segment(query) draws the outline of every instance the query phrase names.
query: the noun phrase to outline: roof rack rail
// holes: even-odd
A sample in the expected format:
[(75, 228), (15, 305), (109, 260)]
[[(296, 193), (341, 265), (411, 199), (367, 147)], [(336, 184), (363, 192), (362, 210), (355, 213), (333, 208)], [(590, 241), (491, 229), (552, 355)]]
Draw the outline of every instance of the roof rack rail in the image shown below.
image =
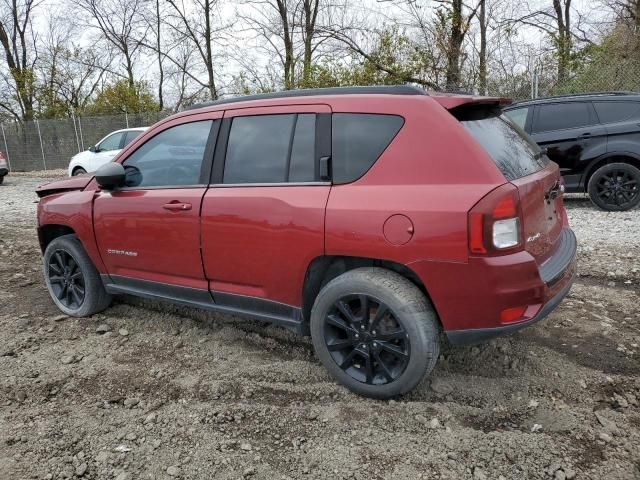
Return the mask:
[(391, 85), (387, 86), (369, 86), (339, 87), (321, 88), (290, 90), (260, 94), (241, 96), (201, 103), (184, 108), (184, 110), (192, 110), (207, 107), (256, 100), (312, 96), (331, 95), (346, 95), (369, 94), (404, 95), (428, 95), (426, 91), (418, 87), (407, 85)]
[(604, 96), (608, 95), (613, 96), (640, 95), (640, 92), (628, 91), (600, 91), (598, 92), (575, 93), (567, 94), (562, 94), (545, 97), (540, 97), (533, 99), (522, 100), (514, 103), (512, 105), (538, 101), (551, 99), (572, 98), (578, 97), (599, 96)]

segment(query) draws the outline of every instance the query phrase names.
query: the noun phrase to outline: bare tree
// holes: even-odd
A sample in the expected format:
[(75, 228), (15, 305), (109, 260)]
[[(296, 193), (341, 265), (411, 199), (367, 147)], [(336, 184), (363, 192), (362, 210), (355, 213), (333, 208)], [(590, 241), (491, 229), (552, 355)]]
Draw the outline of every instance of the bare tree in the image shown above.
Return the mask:
[(122, 56), (124, 63), (125, 74), (129, 87), (133, 89), (135, 85), (134, 65), (146, 37), (148, 26), (144, 20), (145, 0), (69, 0), (72, 4), (78, 7), (90, 17), (90, 26), (98, 30), (102, 39), (115, 48)]
[[(4, 52), (6, 71), (2, 74), (6, 90), (0, 96), (0, 108), (8, 112), (17, 119), (28, 120), (34, 119), (35, 86), (34, 67), (38, 59), (35, 34), (32, 27), (32, 19), (34, 12), (38, 5), (38, 0), (1, 0), (0, 5), (0, 44)], [(13, 99), (17, 104), (17, 110), (14, 104)]]
[[(223, 22), (219, 7), (220, 0), (194, 0), (188, 4), (185, 0), (167, 0), (172, 9), (170, 25), (177, 37), (177, 41), (186, 41), (197, 51), (206, 71), (206, 81), (202, 81), (198, 76), (188, 72), (184, 72), (189, 78), (207, 89), (210, 99), (214, 100), (218, 98), (220, 93), (216, 83), (216, 77), (220, 74), (214, 53), (213, 44), (220, 41), (220, 35), (230, 26)], [(181, 63), (172, 59), (175, 66)]]

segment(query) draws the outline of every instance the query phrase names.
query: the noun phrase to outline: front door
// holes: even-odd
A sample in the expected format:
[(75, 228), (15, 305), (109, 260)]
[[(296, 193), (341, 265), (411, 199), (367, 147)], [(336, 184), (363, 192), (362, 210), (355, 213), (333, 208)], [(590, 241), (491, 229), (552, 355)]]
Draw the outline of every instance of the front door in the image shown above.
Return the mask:
[(324, 254), (324, 216), (331, 183), (320, 172), (320, 158), (330, 155), (330, 108), (325, 105), (298, 105), (286, 107), (249, 108), (226, 111), (219, 136), (221, 145), (216, 151), (213, 183), (204, 196), (202, 211), (202, 243), (204, 268), (216, 303), (252, 310), (260, 303), (265, 310), (263, 299), (280, 304), (286, 310), (287, 306), (299, 307), (306, 268), (314, 258)]
[(204, 276), (200, 251), (200, 207), (207, 187), (213, 153), (213, 147), (220, 120), (204, 119), (199, 114), (200, 120), (158, 129), (154, 135), (124, 159), (123, 165), (127, 174), (126, 186), (117, 190), (100, 192), (94, 202), (95, 233), (100, 253), (113, 283), (146, 290), (149, 282), (155, 282), (158, 288), (170, 286), (184, 287), (209, 291)]

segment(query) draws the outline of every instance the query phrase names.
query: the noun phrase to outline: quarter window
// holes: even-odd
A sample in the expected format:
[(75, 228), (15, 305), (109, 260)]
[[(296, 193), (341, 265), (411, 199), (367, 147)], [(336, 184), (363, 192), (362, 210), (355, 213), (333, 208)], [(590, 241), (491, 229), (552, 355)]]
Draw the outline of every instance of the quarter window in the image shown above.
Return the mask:
[(611, 123), (624, 121), (631, 118), (640, 118), (640, 102), (616, 101), (609, 101), (607, 102), (592, 102), (595, 108), (598, 116), (601, 123)]
[(558, 130), (576, 128), (592, 124), (588, 103), (584, 102), (573, 102), (569, 103), (545, 104), (539, 106), (532, 130), (534, 133)]
[(277, 114), (240, 117), (235, 117), (232, 122), (229, 136), (224, 169), (223, 184), (259, 183), (309, 182), (315, 179), (315, 114)]
[(332, 166), (334, 183), (347, 183), (357, 180), (372, 166), (391, 142), (404, 123), (404, 119), (400, 116), (379, 114), (362, 114), (338, 113), (332, 115)]
[(518, 109), (509, 110), (504, 112), (507, 118), (523, 130), (525, 129), (526, 122), (529, 110), (529, 108), (516, 108)]
[(110, 151), (120, 149), (120, 146), (124, 133), (120, 132), (111, 135), (104, 139), (99, 145), (99, 151)]
[(189, 186), (200, 184), (200, 175), (206, 147), (213, 121), (209, 120), (184, 124), (169, 128), (159, 133), (147, 141), (128, 157), (123, 164), (126, 172), (126, 186), (133, 187)]

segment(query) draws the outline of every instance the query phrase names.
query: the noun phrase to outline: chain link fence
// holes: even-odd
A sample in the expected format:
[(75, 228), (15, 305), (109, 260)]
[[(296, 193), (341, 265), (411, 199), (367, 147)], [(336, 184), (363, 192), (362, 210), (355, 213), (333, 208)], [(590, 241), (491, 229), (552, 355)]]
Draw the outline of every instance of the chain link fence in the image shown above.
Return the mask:
[(150, 113), (84, 117), (75, 117), (64, 119), (39, 120), (24, 122), (15, 122), (0, 124), (0, 149), (8, 160), (10, 171), (22, 171), (66, 169), (71, 159), (74, 155), (91, 147), (108, 134), (118, 129), (148, 126), (168, 116), (172, 112), (150, 112)]
[[(11, 169), (15, 171), (49, 170), (67, 168), (72, 156), (94, 145), (105, 136), (115, 130), (132, 127), (149, 126), (168, 116), (171, 112), (152, 112), (143, 114), (81, 117), (0, 124), (0, 149), (8, 159)], [(623, 61), (602, 61), (587, 64), (582, 68), (567, 74), (565, 79), (558, 81), (558, 71), (552, 67), (537, 66), (533, 70), (501, 77), (497, 76), (488, 79), (486, 95), (508, 97), (516, 101), (549, 96), (623, 90), (640, 92), (640, 55), (637, 60), (628, 58)], [(461, 90), (478, 94), (482, 93), (476, 84), (463, 85)]]

